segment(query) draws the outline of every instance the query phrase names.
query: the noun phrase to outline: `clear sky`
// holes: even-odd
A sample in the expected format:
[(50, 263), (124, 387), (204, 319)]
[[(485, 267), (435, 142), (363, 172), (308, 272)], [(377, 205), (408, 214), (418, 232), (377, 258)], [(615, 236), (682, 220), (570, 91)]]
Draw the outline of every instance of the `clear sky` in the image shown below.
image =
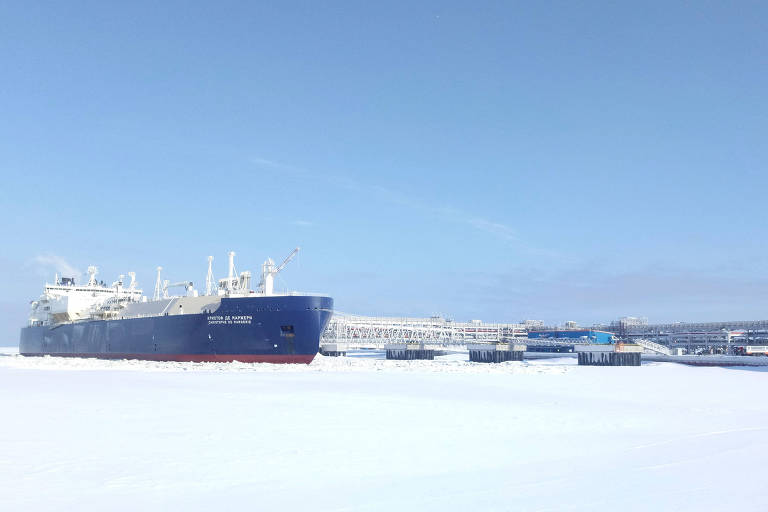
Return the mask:
[(227, 250), (237, 251), (236, 267), (255, 271), (267, 255), (280, 260), (298, 245), (303, 252), (282, 274), (277, 286), (332, 294), (339, 309), (350, 313), (424, 316), (441, 313), (457, 319), (605, 322), (622, 315), (648, 316), (651, 321), (768, 318), (768, 263), (766, 259), (766, 195), (768, 191), (768, 5), (764, 2), (206, 2), (4, 2), (0, 3), (0, 155), (2, 222), (0, 333), (15, 343), (29, 304), (56, 270), (98, 265), (106, 281), (133, 269), (150, 295), (157, 265), (165, 266), (167, 279), (204, 282), (207, 255), (214, 255), (217, 278), (224, 274)]

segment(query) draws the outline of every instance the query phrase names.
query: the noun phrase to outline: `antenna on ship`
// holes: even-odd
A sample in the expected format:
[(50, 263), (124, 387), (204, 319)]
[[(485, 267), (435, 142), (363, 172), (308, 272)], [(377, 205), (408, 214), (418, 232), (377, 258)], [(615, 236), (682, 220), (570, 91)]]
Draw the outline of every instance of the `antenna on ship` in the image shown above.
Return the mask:
[(208, 270), (206, 280), (206, 295), (208, 296), (212, 295), (213, 288), (215, 283), (212, 268), (212, 262), (214, 258), (213, 256), (208, 256)]
[(154, 293), (153, 300), (160, 300), (162, 293), (162, 288), (161, 273), (162, 267), (158, 265), (157, 269), (157, 275)]

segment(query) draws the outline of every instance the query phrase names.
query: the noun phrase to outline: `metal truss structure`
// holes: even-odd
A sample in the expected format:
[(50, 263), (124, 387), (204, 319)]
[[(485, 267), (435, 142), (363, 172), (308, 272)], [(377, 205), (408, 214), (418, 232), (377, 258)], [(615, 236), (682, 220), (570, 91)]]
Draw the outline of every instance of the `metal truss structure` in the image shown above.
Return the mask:
[(419, 318), (373, 317), (346, 314), (335, 312), (321, 339), (321, 343), (346, 343), (353, 346), (379, 348), (388, 343), (401, 342), (413, 342), (444, 345), (442, 346), (463, 345), (467, 343), (508, 341), (528, 335), (522, 324), (506, 324), (484, 323), (476, 321), (468, 322), (456, 322), (439, 317)]
[[(479, 321), (457, 322), (437, 316), (426, 318), (390, 317), (372, 317), (335, 312), (321, 339), (321, 343), (345, 344), (352, 348), (382, 348), (389, 343), (411, 342), (449, 347), (481, 342), (499, 342), (512, 341), (526, 343), (528, 328), (543, 330), (541, 325), (527, 325), (523, 323), (484, 323)], [(735, 347), (755, 345), (768, 345), (768, 321), (736, 321), (731, 322), (681, 323), (657, 324), (638, 323), (633, 325), (626, 323), (607, 326), (593, 326), (592, 329), (607, 330), (615, 333), (619, 340), (638, 343), (653, 352), (668, 353), (671, 348), (684, 348), (689, 352), (704, 349), (715, 349), (729, 354)], [(570, 338), (554, 339), (536, 338), (535, 345), (574, 345), (588, 342)]]
[(631, 334), (638, 333), (673, 333), (696, 332), (735, 331), (768, 331), (768, 321), (763, 320), (757, 321), (738, 321), (718, 322), (684, 323), (650, 324), (633, 326), (626, 328), (627, 332)]
[(692, 323), (643, 324), (627, 326), (622, 329), (609, 329), (616, 333), (620, 338), (630, 341), (645, 339), (672, 348), (684, 348), (689, 352), (712, 349), (725, 353), (730, 353), (733, 348), (754, 345), (763, 345), (768, 344), (768, 320), (751, 321), (706, 322)]

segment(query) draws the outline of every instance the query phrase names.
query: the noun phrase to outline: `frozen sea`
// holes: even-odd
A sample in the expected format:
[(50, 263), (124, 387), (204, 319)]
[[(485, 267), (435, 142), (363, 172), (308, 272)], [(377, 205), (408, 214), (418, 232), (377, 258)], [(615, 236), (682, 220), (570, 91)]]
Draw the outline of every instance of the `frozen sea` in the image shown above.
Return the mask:
[(474, 510), (697, 510), (768, 510), (768, 400), (768, 372), (757, 370), (689, 367), (668, 363), (651, 363), (638, 367), (579, 367), (569, 358), (485, 365), (465, 362), (466, 356), (451, 356), (433, 361), (393, 362), (371, 353), (344, 358), (319, 357), (309, 366), (226, 363), (170, 363), (19, 357), (11, 347), (0, 354), (0, 510), (308, 510), (315, 511)]

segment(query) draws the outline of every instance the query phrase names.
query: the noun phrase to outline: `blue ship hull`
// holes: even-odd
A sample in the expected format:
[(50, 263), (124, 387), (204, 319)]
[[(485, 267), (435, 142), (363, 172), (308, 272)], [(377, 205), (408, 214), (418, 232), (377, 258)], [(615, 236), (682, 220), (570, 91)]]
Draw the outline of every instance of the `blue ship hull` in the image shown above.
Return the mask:
[(47, 326), (33, 326), (21, 328), (20, 353), (26, 356), (58, 356), (175, 361), (231, 361), (287, 363), (310, 363), (318, 351), (320, 338), (332, 314), (333, 301), (330, 297), (307, 296), (264, 296), (258, 297), (222, 298), (217, 310), (200, 314), (185, 314), (119, 319), (84, 321)]

